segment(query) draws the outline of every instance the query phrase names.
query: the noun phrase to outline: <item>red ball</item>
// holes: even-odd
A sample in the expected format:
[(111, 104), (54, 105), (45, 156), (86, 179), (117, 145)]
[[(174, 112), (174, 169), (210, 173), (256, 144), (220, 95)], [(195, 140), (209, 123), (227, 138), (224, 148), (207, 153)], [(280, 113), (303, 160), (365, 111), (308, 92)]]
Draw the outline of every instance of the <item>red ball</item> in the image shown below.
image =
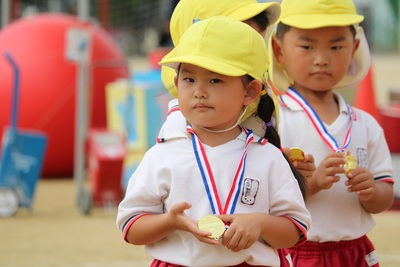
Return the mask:
[(4, 57), (4, 52), (8, 51), (17, 63), (20, 73), (20, 87), (18, 105), (17, 127), (43, 131), (47, 136), (48, 140), (42, 173), (42, 177), (54, 177), (71, 176), (73, 172), (75, 121), (75, 96), (77, 81), (77, 63), (69, 61), (66, 57), (67, 31), (72, 28), (87, 29), (91, 36), (90, 70), (89, 75), (90, 87), (87, 92), (90, 97), (88, 105), (89, 115), (89, 128), (106, 127), (106, 111), (105, 90), (106, 84), (114, 81), (119, 78), (129, 78), (129, 70), (123, 54), (118, 45), (105, 30), (89, 22), (82, 22), (74, 16), (69, 15), (48, 13), (29, 18), (18, 20), (8, 25), (0, 31), (0, 130), (11, 123), (11, 116), (13, 89), (13, 73), (11, 67)]

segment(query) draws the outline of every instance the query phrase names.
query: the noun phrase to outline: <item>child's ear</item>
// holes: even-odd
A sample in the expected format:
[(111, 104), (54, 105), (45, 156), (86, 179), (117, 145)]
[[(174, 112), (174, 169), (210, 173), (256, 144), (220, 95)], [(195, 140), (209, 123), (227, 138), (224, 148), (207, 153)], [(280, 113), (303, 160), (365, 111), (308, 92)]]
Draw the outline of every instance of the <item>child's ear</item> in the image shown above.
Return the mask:
[(355, 39), (354, 46), (353, 44), (352, 58), (354, 58), (355, 53), (358, 49), (360, 44), (360, 40), (359, 39)]
[(271, 44), (273, 53), (276, 59), (279, 64), (284, 64), (284, 60), (283, 53), (282, 43), (280, 39), (279, 39), (275, 36), (274, 35), (271, 39)]
[(176, 88), (178, 88), (178, 76), (177, 74), (174, 78), (174, 83)]
[(262, 87), (262, 83), (259, 81), (257, 80), (253, 80), (247, 85), (246, 89), (246, 93), (244, 97), (243, 104), (243, 105), (247, 106), (249, 105), (258, 99), (261, 93)]

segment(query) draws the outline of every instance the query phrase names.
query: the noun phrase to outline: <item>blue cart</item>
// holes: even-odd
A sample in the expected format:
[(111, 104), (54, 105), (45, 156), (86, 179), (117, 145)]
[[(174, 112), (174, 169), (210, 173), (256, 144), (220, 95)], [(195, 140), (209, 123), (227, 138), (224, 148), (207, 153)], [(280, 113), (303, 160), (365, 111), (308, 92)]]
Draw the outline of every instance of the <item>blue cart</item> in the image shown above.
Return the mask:
[(2, 137), (2, 141), (0, 159), (0, 217), (11, 217), (16, 213), (19, 207), (31, 208), (38, 179), (41, 172), (45, 150), (47, 143), (47, 137), (44, 133), (37, 131), (18, 129), (16, 125), (17, 119), (19, 84), (19, 71), (17, 65), (9, 53), (5, 52), (5, 57), (12, 67), (14, 74), (13, 99), (11, 117), (11, 126), (5, 128)]

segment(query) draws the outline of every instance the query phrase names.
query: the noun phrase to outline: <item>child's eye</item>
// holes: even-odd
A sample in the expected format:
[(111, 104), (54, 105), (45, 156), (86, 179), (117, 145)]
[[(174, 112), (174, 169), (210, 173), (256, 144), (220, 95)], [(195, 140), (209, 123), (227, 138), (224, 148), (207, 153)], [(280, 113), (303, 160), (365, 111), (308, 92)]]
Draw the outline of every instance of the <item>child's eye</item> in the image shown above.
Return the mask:
[(300, 47), (303, 48), (305, 50), (310, 50), (313, 48), (310, 46), (304, 46), (306, 45)]
[(211, 79), (210, 82), (211, 83), (215, 84), (218, 83), (222, 82), (222, 80), (218, 79)]
[(183, 78), (183, 80), (189, 83), (195, 82), (194, 81), (194, 79), (192, 78), (186, 77), (188, 78)]
[(331, 51), (332, 50), (336, 51), (341, 49), (344, 47), (340, 46), (335, 46), (331, 47)]

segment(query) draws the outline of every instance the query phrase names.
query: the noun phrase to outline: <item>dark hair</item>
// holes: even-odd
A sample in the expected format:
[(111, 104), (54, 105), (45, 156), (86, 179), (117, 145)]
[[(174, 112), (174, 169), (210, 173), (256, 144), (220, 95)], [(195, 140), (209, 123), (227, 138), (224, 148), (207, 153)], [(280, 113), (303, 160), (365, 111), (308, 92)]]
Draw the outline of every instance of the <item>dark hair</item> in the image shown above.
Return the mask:
[(288, 32), (290, 30), (291, 26), (289, 26), (281, 22), (280, 21), (276, 27), (276, 37), (281, 40), (282, 40), (286, 32)]
[[(282, 40), (286, 32), (288, 32), (290, 29), (292, 27), (281, 22), (279, 22), (276, 28), (276, 37), (281, 40)], [(354, 39), (356, 35), (356, 30), (354, 26), (353, 28), (353, 25), (350, 25), (348, 26), (350, 30), (353, 37)]]
[(263, 11), (265, 12), (262, 12), (249, 19), (250, 20), (254, 21), (257, 25), (261, 31), (265, 31), (269, 25), (270, 23), (268, 17), (268, 11)]
[[(271, 122), (272, 116), (276, 108), (273, 100), (269, 94), (265, 94), (261, 96), (257, 111), (257, 116), (262, 119), (266, 123)], [(306, 198), (307, 184), (305, 179), (303, 175), (294, 167), (292, 163), (282, 150), (283, 156), (287, 161), (299, 185), (302, 194), (304, 199)], [(272, 126), (268, 126), (265, 131), (264, 138), (268, 139), (268, 143), (269, 142), (281, 150), (281, 143), (279, 135), (276, 129)], [(248, 83), (254, 79), (252, 76), (246, 75), (243, 83)]]

